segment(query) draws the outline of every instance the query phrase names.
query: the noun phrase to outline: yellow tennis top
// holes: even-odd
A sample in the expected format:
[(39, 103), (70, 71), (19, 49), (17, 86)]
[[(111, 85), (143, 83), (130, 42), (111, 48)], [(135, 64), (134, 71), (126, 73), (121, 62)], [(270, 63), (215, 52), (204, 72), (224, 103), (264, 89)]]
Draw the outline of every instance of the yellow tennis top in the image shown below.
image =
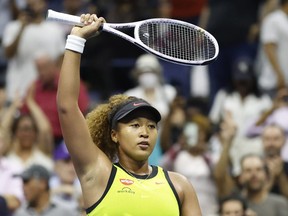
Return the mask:
[(118, 164), (114, 164), (111, 173), (107, 186), (100, 200), (86, 210), (87, 216), (165, 216), (180, 216), (180, 204), (178, 195), (166, 171), (161, 168), (156, 166), (152, 166), (152, 172), (149, 177), (137, 176), (137, 178), (129, 174)]

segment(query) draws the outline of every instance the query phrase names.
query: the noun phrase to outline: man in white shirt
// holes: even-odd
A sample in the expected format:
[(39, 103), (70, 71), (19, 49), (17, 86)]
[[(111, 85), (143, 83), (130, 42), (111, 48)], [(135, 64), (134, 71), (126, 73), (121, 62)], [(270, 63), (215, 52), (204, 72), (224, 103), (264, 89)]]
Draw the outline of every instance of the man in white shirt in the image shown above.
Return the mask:
[(262, 89), (263, 92), (268, 93), (273, 97), (276, 91), (284, 87), (288, 84), (288, 63), (287, 59), (288, 41), (288, 1), (286, 0), (280, 0), (280, 8), (265, 17), (263, 21), (260, 34), (260, 38), (262, 45), (261, 49), (259, 53), (259, 81), (259, 85)]

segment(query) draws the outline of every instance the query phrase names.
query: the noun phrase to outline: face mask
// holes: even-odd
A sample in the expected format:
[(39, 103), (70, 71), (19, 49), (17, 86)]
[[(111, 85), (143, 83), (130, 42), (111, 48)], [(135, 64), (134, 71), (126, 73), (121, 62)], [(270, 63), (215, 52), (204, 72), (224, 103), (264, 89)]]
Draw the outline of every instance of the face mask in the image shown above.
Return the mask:
[(140, 74), (138, 78), (139, 85), (144, 88), (146, 89), (153, 88), (159, 84), (159, 80), (157, 75), (155, 73), (151, 73), (147, 72), (147, 73)]

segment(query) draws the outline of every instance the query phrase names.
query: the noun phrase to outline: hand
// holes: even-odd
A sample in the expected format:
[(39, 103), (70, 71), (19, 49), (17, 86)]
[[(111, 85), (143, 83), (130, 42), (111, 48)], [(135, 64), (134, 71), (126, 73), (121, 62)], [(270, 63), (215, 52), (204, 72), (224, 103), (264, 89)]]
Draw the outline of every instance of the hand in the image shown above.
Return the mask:
[(224, 115), (224, 117), (220, 127), (221, 127), (220, 136), (223, 143), (227, 143), (225, 142), (231, 143), (231, 142), (235, 135), (237, 130), (237, 127), (232, 116), (232, 113), (228, 111), (226, 111)]
[(269, 173), (270, 173), (272, 177), (276, 178), (280, 175), (283, 170), (283, 161), (281, 157), (282, 156), (275, 156), (271, 158), (267, 158), (266, 161), (267, 167), (268, 165)]
[(99, 34), (99, 29), (102, 24), (106, 22), (104, 18), (102, 17), (98, 18), (97, 15), (93, 14), (82, 14), (81, 17), (81, 22), (85, 24), (83, 25), (85, 26), (81, 27), (76, 26), (72, 28), (71, 34), (74, 35), (87, 39), (91, 37), (95, 36)]

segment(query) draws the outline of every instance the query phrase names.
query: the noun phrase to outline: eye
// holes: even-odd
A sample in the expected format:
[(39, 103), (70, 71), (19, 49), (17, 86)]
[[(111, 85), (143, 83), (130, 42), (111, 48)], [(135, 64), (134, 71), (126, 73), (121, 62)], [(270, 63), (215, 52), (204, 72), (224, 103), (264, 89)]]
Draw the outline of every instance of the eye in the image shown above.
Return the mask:
[(151, 129), (156, 129), (157, 128), (156, 124), (150, 124), (147, 126)]
[(130, 125), (131, 127), (136, 128), (140, 127), (141, 126), (137, 123), (134, 123)]

